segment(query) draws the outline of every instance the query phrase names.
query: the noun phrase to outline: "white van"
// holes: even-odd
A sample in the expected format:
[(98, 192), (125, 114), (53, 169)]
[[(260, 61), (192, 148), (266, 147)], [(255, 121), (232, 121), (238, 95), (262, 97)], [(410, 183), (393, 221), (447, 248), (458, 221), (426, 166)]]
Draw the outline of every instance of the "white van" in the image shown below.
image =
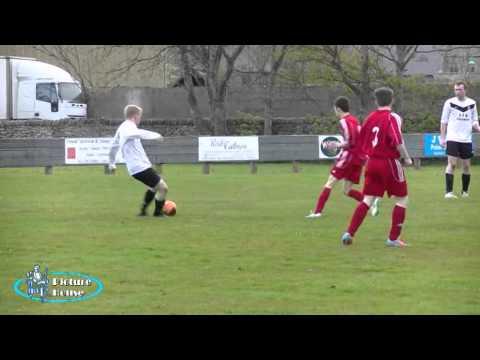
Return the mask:
[(57, 120), (71, 118), (87, 118), (87, 107), (80, 84), (66, 71), (56, 66), (30, 58), (0, 56), (0, 120), (30, 119)]

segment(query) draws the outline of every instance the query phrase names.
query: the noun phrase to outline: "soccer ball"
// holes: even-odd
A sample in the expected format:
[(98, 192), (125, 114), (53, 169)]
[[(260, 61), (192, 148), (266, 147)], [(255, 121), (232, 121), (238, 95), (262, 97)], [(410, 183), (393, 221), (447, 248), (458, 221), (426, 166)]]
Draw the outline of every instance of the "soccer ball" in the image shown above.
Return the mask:
[(164, 205), (163, 208), (163, 213), (168, 216), (174, 216), (176, 213), (176, 206), (175, 202), (168, 200), (166, 200)]

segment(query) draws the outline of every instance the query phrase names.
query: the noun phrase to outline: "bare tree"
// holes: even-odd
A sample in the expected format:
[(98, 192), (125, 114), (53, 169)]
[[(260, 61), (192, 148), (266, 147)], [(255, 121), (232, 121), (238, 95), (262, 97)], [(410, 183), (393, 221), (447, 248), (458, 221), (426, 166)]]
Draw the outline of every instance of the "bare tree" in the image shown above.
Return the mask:
[[(132, 54), (110, 68), (106, 73), (107, 75), (120, 78), (134, 71), (142, 73), (146, 73), (151, 75), (156, 70), (163, 68), (164, 75), (165, 77), (165, 66), (172, 62), (171, 54), (175, 55), (174, 51), (177, 47), (174, 45), (127, 45), (129, 46), (123, 45), (119, 46), (108, 46), (111, 48), (119, 47), (132, 53)], [(164, 87), (166, 84), (164, 80)]]
[[(233, 45), (179, 45), (182, 54), (182, 66), (184, 70), (184, 74), (190, 74), (192, 69), (199, 69), (205, 74), (206, 86), (209, 100), (210, 110), (210, 117), (213, 127), (215, 135), (224, 135), (227, 133), (225, 100), (226, 98), (228, 85), (234, 70), (234, 65), (246, 45), (231, 46)], [(191, 87), (186, 86), (190, 105), (194, 102), (191, 98), (194, 94)], [(189, 80), (192, 77), (188, 76)]]
[(390, 62), (394, 65), (395, 69), (395, 74), (400, 77), (404, 75), (407, 69), (406, 68), (409, 63), (415, 56), (420, 45), (378, 45), (374, 46), (369, 46), (369, 50), (373, 52), (382, 58)]
[(274, 114), (273, 115), (274, 92), (279, 72), (286, 56), (289, 45), (263, 45), (257, 46), (253, 50), (255, 54), (255, 58), (250, 69), (248, 70), (235, 69), (240, 73), (253, 75), (259, 78), (265, 90), (264, 97), (264, 116), (265, 120), (264, 125), (264, 135), (272, 135), (272, 125)]
[(193, 79), (196, 75), (191, 63), (188, 52), (189, 50), (187, 45), (179, 45), (178, 47), (179, 49), (181, 60), (183, 72), (184, 85), (187, 92), (187, 100), (189, 104), (195, 127), (200, 135), (212, 133), (208, 123), (204, 121), (203, 117), (198, 105), (198, 101), (195, 92), (195, 88), (193, 83)]
[(395, 110), (401, 113), (403, 110), (403, 102), (405, 93), (404, 89), (404, 85), (402, 80), (407, 70), (407, 66), (416, 55), (420, 45), (378, 45), (374, 46), (370, 46), (369, 49), (382, 59), (394, 65), (396, 80), (394, 86), (396, 94), (395, 97)]
[(372, 92), (374, 88), (385, 76), (379, 63), (377, 56), (371, 52), (368, 45), (351, 46), (333, 45), (320, 45), (318, 46), (310, 46), (310, 50), (313, 50), (313, 56), (312, 60), (317, 62), (321, 65), (320, 70), (320, 77), (325, 74), (324, 79), (334, 83), (340, 83), (352, 92), (359, 100), (361, 109), (360, 112), (364, 116), (372, 105)]
[(267, 89), (265, 99), (264, 98), (265, 106), (265, 114), (264, 135), (272, 135), (273, 109), (273, 94), (276, 83), (278, 73), (281, 67), (287, 53), (288, 45), (282, 45), (277, 56), (276, 51), (276, 46), (273, 46), (271, 53), (271, 57), (269, 69), (268, 71), (265, 67), (265, 74), (267, 78), (266, 89)]

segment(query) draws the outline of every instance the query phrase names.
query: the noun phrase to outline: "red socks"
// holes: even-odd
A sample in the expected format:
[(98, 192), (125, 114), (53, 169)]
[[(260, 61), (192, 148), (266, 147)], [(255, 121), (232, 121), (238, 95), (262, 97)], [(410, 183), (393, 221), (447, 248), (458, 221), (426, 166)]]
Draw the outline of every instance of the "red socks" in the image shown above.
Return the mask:
[(363, 200), (363, 194), (359, 191), (352, 189), (346, 194), (350, 197), (360, 202)]
[(398, 239), (399, 236), (405, 219), (406, 213), (406, 209), (397, 205), (393, 208), (392, 215), (392, 223), (390, 232), (389, 239), (393, 241)]
[(315, 211), (315, 213), (321, 213), (323, 209), (325, 204), (330, 196), (331, 188), (325, 187), (324, 186), (323, 190), (318, 199)]
[(357, 207), (354, 213), (347, 231), (353, 237), (358, 229), (362, 223), (369, 210), (369, 206), (367, 205), (362, 201)]
[[(393, 241), (398, 239), (400, 235), (403, 223), (404, 223), (406, 215), (406, 208), (396, 205), (392, 212), (392, 223), (390, 232), (389, 239)], [(357, 207), (354, 213), (347, 231), (353, 237), (358, 229), (362, 223), (368, 212), (369, 206), (362, 201)]]
[[(332, 189), (327, 187), (324, 187), (318, 199), (315, 211), (315, 213), (321, 213), (330, 195)], [(360, 202), (363, 200), (363, 194), (359, 191), (352, 189), (346, 194), (350, 197)]]

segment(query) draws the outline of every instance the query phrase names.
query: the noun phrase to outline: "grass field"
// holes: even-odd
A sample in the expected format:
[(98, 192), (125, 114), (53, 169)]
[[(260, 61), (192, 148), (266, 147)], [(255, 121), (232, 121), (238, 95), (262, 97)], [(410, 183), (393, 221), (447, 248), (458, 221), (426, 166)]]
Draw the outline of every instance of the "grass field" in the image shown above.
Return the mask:
[[(391, 200), (384, 199), (379, 217), (368, 217), (356, 236), (354, 245), (345, 249), (340, 245), (340, 237), (347, 225), (355, 205), (353, 200), (342, 195), (340, 186), (333, 191), (323, 217), (314, 221), (303, 218), (313, 206), (319, 191), (328, 175), (329, 165), (301, 164), (301, 173), (292, 173), (290, 164), (259, 164), (257, 175), (251, 175), (247, 165), (213, 165), (211, 175), (202, 175), (200, 165), (165, 165), (163, 171), (170, 188), (169, 198), (177, 202), (178, 215), (167, 219), (135, 217), (144, 191), (141, 185), (127, 176), (125, 169), (121, 166), (115, 176), (105, 176), (101, 167), (56, 167), (52, 176), (44, 176), (42, 168), (0, 169), (0, 314), (480, 314), (480, 166), (473, 167), (470, 199), (443, 200), (444, 180), (443, 165), (424, 166), (421, 170), (406, 169), (410, 193), (410, 204), (402, 237), (413, 246), (405, 249), (386, 248), (384, 244), (390, 225)], [(43, 304), (22, 298), (14, 293), (11, 285), (35, 265), (48, 266), (50, 271), (68, 271), (85, 273), (100, 278), (106, 287), (99, 296), (86, 301), (62, 304)], [(454, 189), (459, 190), (461, 181), (457, 174)]]

